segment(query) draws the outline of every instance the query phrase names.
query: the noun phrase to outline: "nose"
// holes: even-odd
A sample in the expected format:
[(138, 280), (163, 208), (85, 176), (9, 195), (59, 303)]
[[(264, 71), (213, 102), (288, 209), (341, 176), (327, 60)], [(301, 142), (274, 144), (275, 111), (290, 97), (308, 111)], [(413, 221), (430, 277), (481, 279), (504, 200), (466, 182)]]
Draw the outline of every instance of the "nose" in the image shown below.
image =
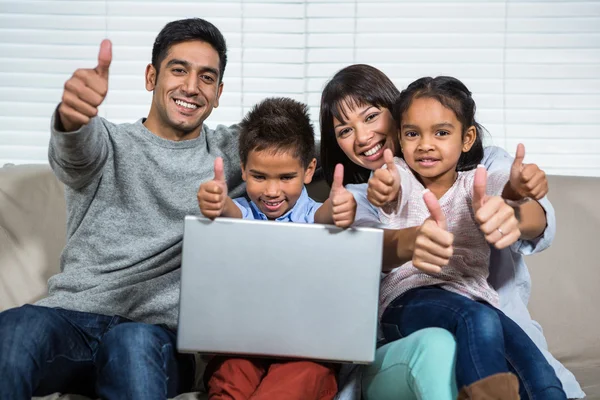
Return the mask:
[(182, 85), (182, 90), (185, 95), (190, 96), (194, 96), (198, 94), (199, 92), (199, 87), (198, 83), (199, 79), (195, 74), (187, 74), (187, 75)]
[(280, 192), (280, 188), (278, 180), (268, 180), (266, 184), (265, 191), (264, 193), (266, 197), (270, 197), (275, 198), (279, 196)]
[(374, 134), (372, 131), (364, 127), (357, 127), (356, 130), (355, 134), (355, 138), (356, 144), (360, 147), (362, 147), (368, 145), (372, 141)]
[(434, 145), (432, 139), (428, 136), (430, 135), (421, 135), (419, 141), (417, 148), (420, 151), (426, 152), (434, 149)]

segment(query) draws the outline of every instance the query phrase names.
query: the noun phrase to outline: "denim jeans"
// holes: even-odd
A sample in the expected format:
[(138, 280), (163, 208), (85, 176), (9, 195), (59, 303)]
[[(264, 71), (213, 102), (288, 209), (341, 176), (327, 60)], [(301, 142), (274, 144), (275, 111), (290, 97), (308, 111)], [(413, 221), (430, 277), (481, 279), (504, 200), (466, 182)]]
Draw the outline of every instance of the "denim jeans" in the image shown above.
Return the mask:
[(513, 372), (519, 377), (521, 399), (567, 399), (562, 387), (554, 371), (537, 347), (520, 327), (500, 311), (486, 303), (474, 301), (464, 296), (433, 286), (413, 289), (395, 299), (385, 311), (382, 317), (382, 329), (387, 341), (396, 340), (424, 328), (435, 327), (443, 328), (454, 334), (457, 344), (456, 381), (459, 388), (494, 374), (506, 372)]
[(29, 305), (0, 312), (0, 399), (30, 400), (33, 395), (47, 395), (55, 392), (74, 393), (106, 399), (167, 399), (191, 388), (194, 376), (194, 358), (190, 355), (181, 355), (176, 352), (176, 334), (164, 326), (133, 322), (120, 316), (110, 316)]

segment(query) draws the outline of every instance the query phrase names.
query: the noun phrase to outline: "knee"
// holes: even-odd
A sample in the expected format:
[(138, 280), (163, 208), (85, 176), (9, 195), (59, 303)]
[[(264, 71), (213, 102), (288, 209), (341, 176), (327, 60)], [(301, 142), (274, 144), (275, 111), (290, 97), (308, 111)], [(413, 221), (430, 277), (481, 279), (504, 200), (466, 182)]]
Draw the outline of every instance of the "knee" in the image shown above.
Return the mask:
[(456, 342), (454, 336), (447, 330), (440, 328), (427, 328), (416, 332), (409, 336), (414, 342), (415, 353), (429, 360), (434, 360), (435, 362), (444, 361), (454, 362), (456, 351)]
[(469, 330), (475, 332), (479, 340), (486, 341), (495, 341), (499, 338), (503, 337), (503, 330), (501, 321), (496, 311), (486, 306), (479, 303), (473, 302), (473, 306), (463, 309), (460, 314), (459, 329), (461, 324), (466, 330)]
[(135, 360), (162, 357), (165, 352), (170, 352), (174, 351), (174, 340), (171, 339), (165, 329), (158, 326), (141, 323), (129, 322), (118, 325), (107, 332), (102, 339), (98, 349), (97, 356), (102, 363), (112, 362), (127, 364)]
[(0, 362), (6, 362), (12, 366), (16, 366), (20, 363), (30, 359), (29, 357), (24, 357), (24, 354), (37, 354), (40, 347), (38, 344), (41, 338), (48, 338), (49, 332), (49, 316), (48, 309), (30, 305), (26, 305), (21, 307), (10, 309), (0, 313), (0, 355), (1, 353)]

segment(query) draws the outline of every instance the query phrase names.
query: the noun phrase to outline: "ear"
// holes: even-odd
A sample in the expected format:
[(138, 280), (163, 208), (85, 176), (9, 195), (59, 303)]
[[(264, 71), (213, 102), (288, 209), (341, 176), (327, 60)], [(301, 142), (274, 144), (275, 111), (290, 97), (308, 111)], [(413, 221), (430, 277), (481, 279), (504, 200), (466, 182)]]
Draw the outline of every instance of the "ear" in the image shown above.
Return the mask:
[(474, 144), (477, 137), (477, 131), (475, 126), (470, 126), (464, 135), (463, 140), (463, 145), (462, 152), (468, 152)]
[(150, 92), (154, 90), (156, 85), (157, 72), (153, 65), (152, 64), (148, 64), (146, 68), (145, 75), (145, 84), (146, 90)]
[(304, 182), (304, 184), (308, 184), (311, 183), (314, 173), (316, 169), (316, 158), (313, 158), (312, 160), (307, 167), (305, 171)]
[(219, 83), (217, 91), (217, 96), (216, 96), (213, 108), (218, 108), (219, 104), (219, 100), (223, 90), (224, 83), (222, 82), (220, 83)]
[(247, 180), (247, 175), (245, 167), (243, 163), (240, 163), (240, 165), (242, 173), (242, 178), (245, 183)]

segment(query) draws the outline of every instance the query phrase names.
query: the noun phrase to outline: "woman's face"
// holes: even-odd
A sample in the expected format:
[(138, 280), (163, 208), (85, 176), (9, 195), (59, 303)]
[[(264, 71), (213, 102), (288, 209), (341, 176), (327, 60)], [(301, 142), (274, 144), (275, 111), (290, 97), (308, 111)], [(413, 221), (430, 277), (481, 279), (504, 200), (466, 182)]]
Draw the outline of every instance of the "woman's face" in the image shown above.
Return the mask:
[[(335, 118), (333, 122), (337, 143), (349, 159), (356, 164), (371, 170), (378, 169), (384, 165), (383, 152), (388, 147), (396, 155), (398, 131), (394, 120), (388, 108), (380, 108), (370, 105), (359, 105), (348, 102), (340, 102), (346, 106), (342, 111), (349, 118), (344, 122), (340, 121)], [(348, 104), (353, 104), (352, 109)]]

